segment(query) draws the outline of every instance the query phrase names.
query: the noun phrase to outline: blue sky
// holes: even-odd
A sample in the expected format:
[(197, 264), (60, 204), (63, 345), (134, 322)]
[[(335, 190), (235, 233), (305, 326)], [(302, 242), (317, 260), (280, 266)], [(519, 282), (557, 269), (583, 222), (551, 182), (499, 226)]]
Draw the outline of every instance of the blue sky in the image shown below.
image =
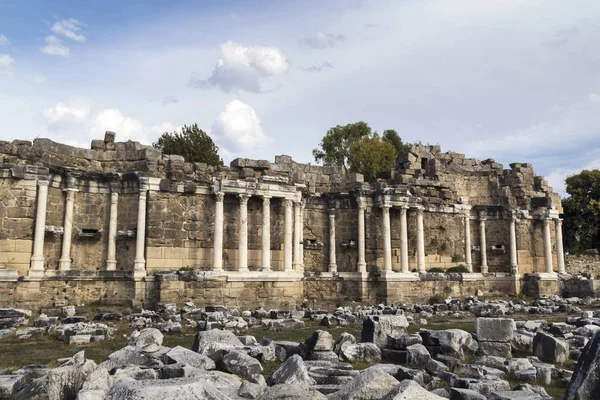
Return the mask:
[(430, 143), (480, 159), (493, 158), (502, 163), (532, 162), (537, 173), (546, 176), (555, 189), (562, 192), (564, 177), (585, 168), (600, 168), (600, 3), (593, 0), (552, 0), (256, 1), (0, 1), (0, 140), (46, 138), (86, 147), (106, 130), (117, 131), (117, 140), (136, 140), (150, 144), (163, 132), (196, 122), (213, 136), (227, 162), (238, 156), (273, 160), (275, 154), (288, 154), (298, 161), (312, 162), (311, 152), (330, 126), (364, 120), (377, 130), (396, 129), (405, 141)]

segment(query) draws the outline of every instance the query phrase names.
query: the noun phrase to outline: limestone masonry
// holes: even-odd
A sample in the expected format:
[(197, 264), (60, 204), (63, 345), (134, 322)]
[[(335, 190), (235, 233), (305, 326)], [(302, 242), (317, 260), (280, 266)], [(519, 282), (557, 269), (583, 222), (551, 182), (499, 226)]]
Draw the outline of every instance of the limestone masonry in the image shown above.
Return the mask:
[[(114, 303), (133, 301), (146, 303), (195, 301), (200, 304), (293, 307), (305, 301), (336, 304), (348, 301), (398, 302), (410, 299), (473, 293), (477, 290), (517, 293), (526, 288), (540, 294), (560, 291), (559, 274), (565, 274), (560, 213), (560, 199), (528, 163), (513, 163), (508, 170), (493, 160), (478, 161), (453, 152), (441, 153), (439, 146), (415, 145), (399, 159), (388, 182), (364, 183), (361, 174), (347, 173), (341, 168), (296, 163), (288, 156), (275, 156), (275, 162), (238, 158), (228, 167), (185, 162), (181, 156), (169, 155), (135, 142), (116, 142), (113, 132), (107, 132), (103, 140), (94, 140), (89, 150), (56, 143), (50, 140), (0, 142), (0, 305), (44, 305), (63, 300), (81, 303), (99, 302)], [(428, 274), (430, 268), (447, 268), (464, 264), (471, 274)]]

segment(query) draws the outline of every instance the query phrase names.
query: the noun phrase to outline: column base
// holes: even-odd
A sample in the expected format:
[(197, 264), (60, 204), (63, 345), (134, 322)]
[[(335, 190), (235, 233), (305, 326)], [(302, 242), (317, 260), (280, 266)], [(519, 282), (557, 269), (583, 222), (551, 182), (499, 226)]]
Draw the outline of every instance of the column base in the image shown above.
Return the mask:
[(480, 268), (481, 272), (479, 273), (483, 274), (487, 274), (489, 273), (489, 269), (488, 266), (481, 266)]
[(133, 276), (135, 280), (145, 278), (147, 274), (146, 273), (145, 264), (146, 266), (145, 260), (138, 260), (134, 261), (134, 269)]
[(34, 279), (41, 279), (45, 276), (44, 261), (44, 256), (32, 256), (30, 260), (30, 268), (28, 272), (28, 277)]
[(360, 262), (358, 263), (357, 264), (357, 272), (362, 273), (367, 273), (367, 268), (366, 270), (367, 264), (364, 262)]
[(72, 269), (71, 268), (71, 259), (63, 259), (59, 260), (59, 270), (63, 270), (63, 271)]
[(116, 269), (117, 261), (115, 260), (106, 260), (106, 271), (115, 271)]

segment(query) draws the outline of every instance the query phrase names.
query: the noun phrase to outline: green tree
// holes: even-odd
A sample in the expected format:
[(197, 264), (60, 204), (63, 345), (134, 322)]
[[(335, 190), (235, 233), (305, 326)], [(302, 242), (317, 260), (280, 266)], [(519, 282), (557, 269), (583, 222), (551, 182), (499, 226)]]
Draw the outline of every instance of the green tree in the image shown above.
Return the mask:
[(393, 168), (397, 155), (408, 150), (395, 130), (385, 130), (381, 138), (377, 132), (373, 132), (367, 123), (361, 121), (343, 126), (338, 125), (328, 130), (318, 147), (312, 151), (315, 161), (331, 166), (343, 166), (347, 171), (362, 173), (367, 181), (373, 181), (382, 176)]
[(394, 147), (396, 151), (396, 156), (401, 154), (405, 154), (408, 150), (406, 145), (402, 141), (400, 137), (396, 131), (392, 129), (383, 131), (382, 140), (385, 141), (390, 142)]
[(584, 170), (580, 173), (566, 178), (566, 191), (571, 196), (563, 200), (565, 240), (566, 249), (575, 253), (579, 253), (587, 249), (595, 248), (600, 249), (600, 170)]
[(212, 165), (222, 165), (223, 162), (218, 153), (219, 148), (215, 144), (209, 135), (200, 129), (196, 123), (190, 126), (184, 125), (180, 132), (175, 132), (171, 133), (167, 132), (163, 133), (159, 138), (157, 142), (153, 143), (153, 147), (159, 149), (165, 154), (172, 155), (182, 155), (187, 162), (200, 162)]
[(349, 160), (352, 147), (362, 139), (370, 136), (372, 132), (368, 124), (361, 121), (360, 122), (349, 124), (344, 126), (338, 125), (329, 129), (323, 138), (318, 148), (314, 149), (312, 152), (316, 162), (321, 162), (325, 165), (330, 166), (341, 166), (348, 170), (349, 168)]
[(396, 155), (396, 150), (394, 146), (390, 141), (382, 140), (376, 132), (370, 137), (364, 138), (353, 146), (351, 150), (350, 163), (350, 171), (362, 173), (366, 181), (370, 182), (374, 181), (384, 173), (391, 171), (395, 163)]

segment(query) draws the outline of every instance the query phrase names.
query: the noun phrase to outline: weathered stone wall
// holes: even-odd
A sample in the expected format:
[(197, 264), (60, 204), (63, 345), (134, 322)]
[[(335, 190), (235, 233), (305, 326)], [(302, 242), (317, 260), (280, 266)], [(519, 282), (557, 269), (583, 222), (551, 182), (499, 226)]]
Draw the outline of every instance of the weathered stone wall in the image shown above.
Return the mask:
[(574, 274), (577, 273), (588, 274), (595, 278), (600, 277), (600, 256), (596, 255), (567, 255), (566, 258), (567, 271)]
[[(464, 214), (469, 214), (474, 272), (480, 271), (479, 215), (485, 215), (489, 273), (510, 273), (509, 223), (511, 213), (517, 213), (517, 241), (519, 273), (544, 272), (543, 218), (557, 218), (562, 209), (558, 197), (543, 178), (536, 176), (530, 164), (514, 163), (507, 169), (492, 160), (477, 161), (456, 153), (442, 153), (438, 146), (414, 146), (399, 161), (390, 180), (367, 184), (360, 174), (344, 173), (342, 168), (295, 163), (289, 156), (276, 156), (274, 164), (264, 160), (235, 159), (230, 166), (210, 166), (200, 163), (186, 163), (181, 156), (163, 155), (156, 149), (133, 142), (115, 142), (111, 132), (103, 140), (93, 141), (91, 149), (80, 149), (47, 140), (0, 142), (0, 278), (15, 281), (20, 275), (26, 283), (9, 283), (0, 288), (0, 301), (35, 301), (35, 290), (40, 291), (40, 302), (66, 295), (84, 303), (102, 298), (133, 298), (137, 301), (196, 297), (207, 302), (220, 299), (231, 304), (242, 301), (274, 301), (295, 305), (306, 296), (333, 304), (343, 301), (409, 298), (449, 290), (453, 293), (467, 293), (479, 284), (504, 290), (512, 280), (482, 277), (478, 282), (392, 282), (365, 280), (349, 275), (357, 271), (358, 214), (357, 197), (366, 200), (365, 235), (367, 271), (383, 270), (383, 233), (381, 204), (395, 202), (390, 210), (392, 270), (401, 271), (400, 205), (408, 206), (409, 270), (417, 271), (417, 209), (424, 209), (425, 269), (449, 267), (465, 263)], [(252, 194), (248, 201), (248, 270), (260, 270), (262, 262), (262, 196), (274, 193), (270, 201), (271, 268), (275, 271), (284, 270), (284, 198), (304, 201), (303, 227), (304, 265), (296, 268), (293, 282), (283, 282), (276, 277), (266, 282), (153, 282), (156, 272), (189, 269), (209, 271), (213, 269), (213, 256), (216, 192), (224, 191), (223, 266), (226, 271), (237, 271), (239, 262), (240, 193)], [(37, 288), (29, 275), (38, 197), (37, 181), (49, 181), (43, 253), (46, 276)], [(75, 188), (70, 270), (60, 269), (67, 187)], [(144, 246), (145, 269), (133, 279), (140, 191), (147, 191)], [(105, 274), (108, 254), (111, 195), (119, 193), (116, 244), (117, 275)], [(335, 214), (335, 247), (337, 271), (348, 279), (328, 274), (330, 235), (329, 211)], [(557, 269), (555, 227), (552, 221), (553, 265)], [(568, 267), (578, 271), (591, 267), (572, 263)]]

